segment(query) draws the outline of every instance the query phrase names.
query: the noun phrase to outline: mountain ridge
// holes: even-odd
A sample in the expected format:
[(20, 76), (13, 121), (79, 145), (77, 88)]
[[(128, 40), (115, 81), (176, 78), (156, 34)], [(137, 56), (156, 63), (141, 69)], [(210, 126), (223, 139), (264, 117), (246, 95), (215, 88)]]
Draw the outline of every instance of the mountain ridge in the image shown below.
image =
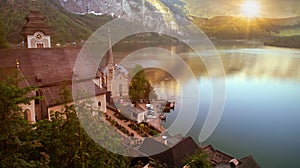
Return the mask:
[[(187, 18), (196, 25), (200, 27), (210, 38), (229, 39), (266, 39), (278, 36), (291, 36), (300, 34), (300, 16), (288, 18), (256, 18), (250, 19), (233, 16), (217, 16), (210, 18), (203, 18), (203, 17), (187, 15)], [(103, 14), (99, 16), (92, 14), (75, 14), (76, 12), (68, 10), (61, 4), (66, 2), (63, 0), (40, 0), (36, 2), (36, 8), (40, 10), (41, 14), (46, 17), (46, 23), (53, 29), (54, 33), (52, 37), (52, 45), (58, 43), (62, 44), (74, 42), (79, 42), (82, 40), (86, 40), (93, 32), (106, 23), (115, 18), (109, 13)], [(0, 9), (3, 13), (0, 17), (0, 21), (2, 24), (3, 35), (8, 43), (13, 44), (20, 43), (23, 39), (20, 34), (21, 29), (25, 22), (25, 18), (33, 7), (32, 0), (16, 1), (9, 1), (7, 0), (0, 4)], [(171, 1), (167, 0), (161, 0), (161, 3), (169, 7), (165, 9), (176, 10), (170, 12), (182, 14), (184, 13), (182, 7), (183, 5), (181, 0), (176, 0), (176, 3), (171, 7)], [(147, 1), (145, 1), (146, 10), (155, 10), (155, 7)], [(131, 7), (138, 4), (139, 0), (131, 0), (126, 3), (132, 2)], [(89, 2), (89, 0), (83, 1), (80, 2)], [(120, 3), (120, 0), (113, 0)], [(67, 1), (71, 3), (75, 1)], [(133, 7), (131, 12), (134, 12)]]

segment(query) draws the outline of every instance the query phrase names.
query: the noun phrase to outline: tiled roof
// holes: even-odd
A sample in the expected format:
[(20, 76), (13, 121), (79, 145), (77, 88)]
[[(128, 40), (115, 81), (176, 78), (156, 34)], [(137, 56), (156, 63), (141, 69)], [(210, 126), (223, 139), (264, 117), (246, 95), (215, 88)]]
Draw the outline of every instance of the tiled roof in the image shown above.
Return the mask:
[(75, 62), (79, 63), (83, 66), (77, 67), (78, 74), (78, 78), (82, 80), (83, 78), (88, 81), (92, 83), (92, 89), (95, 89), (96, 94), (104, 93), (106, 91), (97, 87), (89, 80), (94, 78), (93, 74), (96, 74), (96, 72), (92, 73), (95, 66), (97, 68), (94, 61), (86, 52), (86, 57), (77, 59), (78, 54), (80, 50), (79, 48), (46, 48), (42, 49), (0, 49), (0, 66), (5, 67), (16, 67), (16, 59), (19, 63), (19, 70), (21, 71), (29, 85), (34, 86), (40, 87), (48, 105), (55, 105), (56, 100), (59, 96), (58, 92), (61, 86), (62, 82), (66, 81), (70, 86), (67, 86), (71, 89), (71, 83), (73, 75), (73, 71), (75, 66)]
[(207, 154), (209, 159), (210, 159), (212, 163), (218, 165), (216, 164), (223, 163), (228, 163), (232, 158), (233, 160), (233, 157), (222, 152), (214, 149), (212, 145), (208, 145), (204, 147), (203, 146), (202, 151), (203, 151)]
[(81, 59), (77, 59), (78, 54), (80, 50), (79, 48), (46, 48), (42, 49), (6, 49), (0, 50), (0, 66), (7, 67), (16, 67), (16, 60), (18, 60), (20, 69), (26, 78), (30, 85), (41, 86), (53, 85), (64, 80), (72, 80), (73, 71), (75, 64), (76, 59), (83, 66), (77, 67), (77, 71), (81, 74), (78, 74), (81, 79), (83, 75), (85, 79), (86, 78), (91, 78), (95, 77), (90, 75), (93, 74), (94, 61), (87, 56)]
[[(64, 85), (53, 85), (55, 86), (43, 87), (41, 88), (41, 92), (44, 97), (46, 104), (49, 107), (54, 106), (60, 104), (61, 104), (60, 99), (61, 98), (60, 96), (61, 90), (63, 86)], [(106, 93), (106, 91), (105, 89), (101, 89), (91, 81), (88, 81), (89, 83), (95, 87), (95, 95), (102, 95)], [(72, 95), (72, 84), (70, 83), (66, 85), (66, 87), (70, 92)]]
[[(209, 159), (210, 159), (213, 164), (218, 165), (215, 167), (222, 167), (224, 168), (229, 166), (230, 164), (231, 159), (233, 159), (233, 157), (222, 152), (214, 149), (212, 145), (208, 145), (202, 148), (202, 150), (207, 154)], [(236, 168), (259, 168), (258, 164), (256, 162), (252, 156), (250, 156), (240, 159), (238, 159), (239, 163)]]

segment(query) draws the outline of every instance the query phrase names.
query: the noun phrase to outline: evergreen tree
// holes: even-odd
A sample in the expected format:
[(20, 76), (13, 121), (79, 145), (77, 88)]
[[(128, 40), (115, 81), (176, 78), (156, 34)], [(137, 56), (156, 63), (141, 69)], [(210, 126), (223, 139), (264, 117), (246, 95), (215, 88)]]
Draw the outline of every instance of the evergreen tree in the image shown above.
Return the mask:
[(8, 48), (8, 46), (5, 36), (4, 28), (2, 23), (0, 20), (0, 49), (7, 48)]
[(34, 138), (33, 131), (33, 127), (28, 121), (24, 119), (23, 112), (19, 105), (22, 104), (29, 104), (32, 99), (38, 98), (30, 96), (30, 92), (37, 89), (34, 87), (26, 87), (20, 88), (19, 85), (22, 81), (20, 73), (16, 69), (10, 68), (0, 68), (0, 126), (0, 167), (47, 167), (48, 163), (48, 155), (41, 150), (41, 143)]

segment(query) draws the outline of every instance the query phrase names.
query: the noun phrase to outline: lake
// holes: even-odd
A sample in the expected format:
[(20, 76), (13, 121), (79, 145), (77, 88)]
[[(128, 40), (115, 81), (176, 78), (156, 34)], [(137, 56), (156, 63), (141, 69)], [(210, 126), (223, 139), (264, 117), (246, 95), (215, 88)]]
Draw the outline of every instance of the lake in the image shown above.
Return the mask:
[[(250, 155), (254, 157), (261, 167), (298, 167), (298, 159), (300, 147), (300, 49), (291, 49), (271, 47), (266, 47), (256, 43), (226, 44), (219, 43), (215, 45), (221, 57), (226, 75), (225, 82), (226, 99), (223, 114), (217, 127), (209, 138), (201, 145), (211, 144), (217, 149), (236, 157), (241, 158)], [(181, 86), (178, 85), (178, 76), (175, 80), (170, 74), (153, 69), (148, 69), (147, 74), (158, 95), (162, 98), (177, 100), (175, 111), (167, 112), (167, 120), (163, 125), (166, 129), (174, 122), (180, 110), (181, 105), (179, 99), (187, 99), (187, 97), (182, 97), (181, 88), (189, 88), (188, 78), (183, 80), (188, 81)], [(189, 64), (196, 77), (199, 87), (200, 102), (198, 114), (196, 120), (188, 134), (197, 140), (211, 103), (212, 95), (212, 85), (211, 81), (202, 65)], [(166, 57), (160, 55), (168, 55), (163, 51), (159, 52), (151, 50), (143, 50), (147, 52), (136, 52), (128, 56), (125, 60), (122, 52), (114, 54), (122, 62), (124, 66), (129, 65), (140, 64), (145, 67), (149, 65), (154, 66), (167, 62), (170, 67), (175, 66), (176, 60), (162, 60)], [(174, 50), (174, 46), (169, 49), (173, 50), (185, 60), (193, 60), (194, 53), (186, 49)], [(184, 71), (176, 68), (174, 71)]]

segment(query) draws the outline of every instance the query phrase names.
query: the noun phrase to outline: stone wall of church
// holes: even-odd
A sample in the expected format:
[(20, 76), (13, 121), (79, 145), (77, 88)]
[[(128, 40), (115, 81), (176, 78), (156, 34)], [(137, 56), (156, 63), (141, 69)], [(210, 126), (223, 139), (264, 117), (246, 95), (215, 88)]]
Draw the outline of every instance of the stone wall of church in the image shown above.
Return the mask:
[(129, 87), (128, 80), (126, 77), (121, 74), (119, 75), (113, 79), (112, 84), (112, 97), (119, 97), (128, 96), (128, 90), (129, 92), (128, 87)]

